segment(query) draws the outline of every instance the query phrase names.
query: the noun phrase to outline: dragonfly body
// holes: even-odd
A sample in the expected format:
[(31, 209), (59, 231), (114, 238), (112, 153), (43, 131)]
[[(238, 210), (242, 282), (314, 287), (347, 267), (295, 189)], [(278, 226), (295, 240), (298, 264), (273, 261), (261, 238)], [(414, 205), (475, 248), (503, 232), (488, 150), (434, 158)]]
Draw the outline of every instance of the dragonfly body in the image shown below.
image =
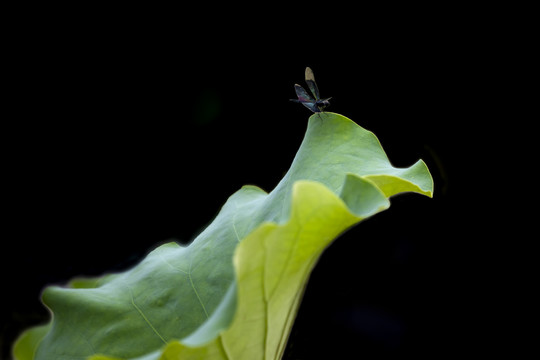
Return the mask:
[(318, 88), (316, 84), (312, 70), (307, 66), (305, 73), (305, 79), (309, 89), (313, 95), (313, 97), (310, 95), (308, 93), (301, 85), (295, 84), (295, 91), (297, 95), (298, 99), (291, 99), (291, 101), (297, 102), (302, 104), (313, 112), (316, 113), (323, 112), (325, 108), (330, 105), (329, 100), (332, 98), (321, 99)]

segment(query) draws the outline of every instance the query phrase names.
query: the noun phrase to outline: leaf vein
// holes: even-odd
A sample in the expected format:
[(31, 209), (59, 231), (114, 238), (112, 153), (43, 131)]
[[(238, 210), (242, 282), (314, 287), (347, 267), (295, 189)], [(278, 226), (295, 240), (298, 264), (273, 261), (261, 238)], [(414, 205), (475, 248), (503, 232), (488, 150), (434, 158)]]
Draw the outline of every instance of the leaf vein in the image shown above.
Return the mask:
[(189, 267), (188, 277), (190, 281), (190, 283), (201, 306), (207, 318), (209, 317), (209, 315), (201, 298), (195, 286), (192, 278), (192, 274), (191, 267), (192, 263), (190, 263), (190, 269)]
[(219, 336), (220, 340), (220, 342), (224, 355), (225, 353), (226, 359), (232, 359), (229, 353), (229, 351), (225, 345), (225, 341), (222, 335)]
[(236, 200), (234, 203), (235, 209), (234, 216), (233, 214), (232, 220), (232, 224), (235, 235), (237, 239), (237, 242), (240, 242), (240, 237), (237, 231), (236, 226), (236, 219), (238, 212), (238, 208)]
[(162, 260), (173, 269), (183, 273), (185, 274), (189, 274), (188, 272), (177, 267), (172, 264), (165, 258), (160, 254), (161, 255), (159, 255)]
[(145, 315), (143, 311), (139, 308), (135, 302), (134, 297), (132, 290), (128, 286), (131, 296), (131, 302), (134, 307), (138, 312), (144, 320), (158, 337), (161, 339), (164, 344), (167, 344), (167, 342), (152, 324), (149, 320)]

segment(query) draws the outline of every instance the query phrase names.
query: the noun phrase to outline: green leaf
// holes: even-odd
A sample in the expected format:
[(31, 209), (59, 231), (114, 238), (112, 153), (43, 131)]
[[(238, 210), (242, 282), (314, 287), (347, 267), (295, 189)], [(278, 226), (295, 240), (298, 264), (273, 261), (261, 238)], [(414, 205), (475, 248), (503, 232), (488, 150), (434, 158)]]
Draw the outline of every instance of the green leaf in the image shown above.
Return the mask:
[(255, 186), (245, 186), (230, 197), (212, 223), (187, 248), (171, 242), (154, 250), (138, 265), (126, 272), (97, 279), (73, 280), (68, 288), (50, 287), (45, 290), (42, 299), (54, 315), (49, 329), (42, 328), (35, 341), (24, 341), (25, 334), (18, 342), (14, 352), (17, 359), (33, 359), (22, 355), (24, 344), (30, 349), (38, 344), (35, 359), (207, 359), (279, 359), (282, 354), (310, 273), (322, 252), (337, 236), (351, 226), (389, 207), (388, 197), (404, 192), (415, 192), (432, 197), (433, 183), (427, 167), (421, 160), (409, 168), (399, 169), (392, 166), (374, 134), (362, 128), (343, 116), (331, 112), (311, 116), (304, 140), (288, 172), (272, 192), (266, 193)]
[(34, 359), (34, 355), (36, 350), (39, 343), (48, 332), (51, 324), (45, 324), (47, 325), (37, 326), (25, 331), (23, 334), (21, 334), (14, 345), (13, 350), (14, 358), (20, 360), (29, 360)]

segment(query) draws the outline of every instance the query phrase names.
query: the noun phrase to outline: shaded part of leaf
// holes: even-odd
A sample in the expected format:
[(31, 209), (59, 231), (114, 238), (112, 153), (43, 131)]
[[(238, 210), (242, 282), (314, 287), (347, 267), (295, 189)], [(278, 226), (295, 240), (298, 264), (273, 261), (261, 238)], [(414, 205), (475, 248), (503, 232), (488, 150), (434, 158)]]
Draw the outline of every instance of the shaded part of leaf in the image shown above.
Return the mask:
[(390, 204), (384, 193), (371, 181), (366, 178), (360, 177), (354, 174), (347, 174), (344, 186), (343, 187), (340, 196), (351, 212), (361, 218), (366, 218), (375, 214), (389, 207)]

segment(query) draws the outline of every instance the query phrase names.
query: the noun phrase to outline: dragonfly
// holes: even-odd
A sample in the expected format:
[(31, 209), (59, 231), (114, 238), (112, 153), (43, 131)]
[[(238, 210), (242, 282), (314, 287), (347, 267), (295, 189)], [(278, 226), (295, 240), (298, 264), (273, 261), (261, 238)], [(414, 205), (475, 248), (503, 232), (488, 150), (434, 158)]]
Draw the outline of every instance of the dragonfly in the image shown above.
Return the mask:
[(318, 88), (316, 84), (313, 72), (310, 67), (306, 67), (305, 74), (305, 80), (313, 96), (309, 95), (308, 93), (301, 85), (295, 84), (295, 89), (298, 99), (290, 99), (291, 101), (303, 104), (306, 107), (310, 110), (315, 113), (319, 113), (324, 111), (324, 109), (330, 105), (329, 100), (332, 98), (321, 99)]

